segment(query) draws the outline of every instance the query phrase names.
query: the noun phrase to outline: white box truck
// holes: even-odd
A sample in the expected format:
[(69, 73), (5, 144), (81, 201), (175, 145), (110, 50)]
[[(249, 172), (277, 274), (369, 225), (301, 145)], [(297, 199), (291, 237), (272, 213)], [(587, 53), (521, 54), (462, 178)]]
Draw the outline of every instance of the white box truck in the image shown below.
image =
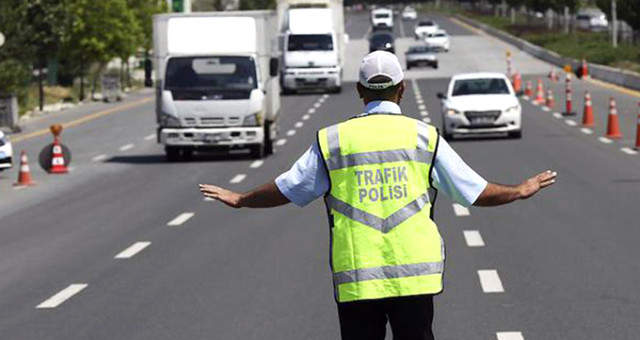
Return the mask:
[(233, 12), (160, 14), (153, 17), (153, 54), (156, 77), (156, 106), (158, 142), (164, 145), (168, 161), (174, 161), (182, 157), (188, 157), (195, 151), (201, 151), (238, 148), (249, 148), (252, 157), (261, 158), (273, 151), (272, 141), (277, 131), (277, 121), (280, 111), (279, 63), (277, 17), (275, 11), (239, 11)]
[(344, 28), (344, 9), (342, 0), (278, 0), (278, 20), (281, 34), (283, 56), (281, 82), (283, 92), (288, 93), (304, 89), (323, 89), (334, 92), (341, 92), (343, 69), (348, 38)]

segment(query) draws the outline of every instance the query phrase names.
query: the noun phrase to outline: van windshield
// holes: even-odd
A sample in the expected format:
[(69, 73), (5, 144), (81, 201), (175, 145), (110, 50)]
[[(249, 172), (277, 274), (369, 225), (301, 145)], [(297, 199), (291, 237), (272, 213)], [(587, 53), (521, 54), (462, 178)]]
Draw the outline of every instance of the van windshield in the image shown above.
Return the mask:
[(181, 57), (171, 58), (168, 63), (166, 71), (166, 78), (165, 89), (173, 91), (179, 90), (210, 91), (225, 91), (232, 90), (244, 92), (257, 88), (257, 79), (254, 59), (250, 57), (211, 57), (204, 56), (200, 57)]
[(375, 18), (378, 19), (385, 19), (390, 17), (391, 16), (387, 13), (377, 13), (376, 15), (375, 13)]
[(333, 40), (331, 34), (297, 34), (293, 35), (289, 35), (288, 40), (287, 51), (329, 51), (333, 50)]
[(504, 80), (500, 78), (486, 78), (484, 79), (465, 79), (457, 80), (454, 85), (452, 96), (474, 95), (483, 94), (510, 94), (509, 90)]

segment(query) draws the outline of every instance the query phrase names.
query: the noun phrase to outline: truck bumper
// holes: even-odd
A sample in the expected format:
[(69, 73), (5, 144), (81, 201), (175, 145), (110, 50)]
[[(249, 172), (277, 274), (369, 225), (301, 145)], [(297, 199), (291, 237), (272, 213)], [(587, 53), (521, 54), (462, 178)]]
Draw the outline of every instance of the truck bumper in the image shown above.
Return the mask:
[(242, 147), (246, 145), (250, 145), (263, 144), (265, 137), (263, 127), (234, 127), (232, 128), (159, 128), (158, 133), (160, 143), (166, 146), (202, 148), (217, 147)]
[(341, 74), (340, 70), (335, 68), (321, 69), (295, 69), (287, 68), (282, 78), (282, 84), (285, 89), (293, 90), (306, 89), (335, 89), (341, 87)]

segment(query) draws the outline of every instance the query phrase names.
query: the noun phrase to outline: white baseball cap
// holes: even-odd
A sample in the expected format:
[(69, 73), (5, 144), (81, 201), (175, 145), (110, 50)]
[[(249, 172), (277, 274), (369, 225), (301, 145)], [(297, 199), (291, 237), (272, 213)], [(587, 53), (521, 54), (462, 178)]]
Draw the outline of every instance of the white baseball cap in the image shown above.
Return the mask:
[[(381, 90), (389, 88), (398, 84), (402, 81), (404, 77), (402, 68), (396, 56), (390, 52), (384, 51), (374, 51), (364, 57), (359, 68), (359, 83), (364, 87), (375, 90)], [(389, 82), (377, 82), (371, 83), (370, 81), (374, 78), (379, 76), (388, 78)]]

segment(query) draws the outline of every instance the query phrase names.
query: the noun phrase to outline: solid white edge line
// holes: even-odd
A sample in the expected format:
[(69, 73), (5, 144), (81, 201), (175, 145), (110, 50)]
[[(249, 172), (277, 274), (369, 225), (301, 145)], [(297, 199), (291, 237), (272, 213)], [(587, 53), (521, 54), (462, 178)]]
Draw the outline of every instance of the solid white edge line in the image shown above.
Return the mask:
[(286, 135), (288, 136), (292, 136), (296, 134), (296, 130), (295, 129), (291, 129), (287, 131)]
[(92, 158), (92, 161), (95, 162), (99, 162), (109, 157), (108, 156), (107, 154), (101, 154), (99, 155), (98, 155)]
[(553, 115), (555, 118), (559, 119), (564, 118), (561, 116), (563, 115), (557, 112), (554, 112)]
[(592, 130), (588, 128), (582, 128), (581, 131), (582, 132), (585, 134), (589, 134), (587, 135), (593, 134), (593, 130)]
[(503, 286), (499, 276), (497, 270), (492, 269), (490, 270), (479, 270), (477, 271), (483, 292), (486, 293), (500, 293), (504, 292)]
[(635, 155), (639, 153), (637, 151), (632, 149), (628, 147), (622, 147), (620, 150), (625, 153), (629, 155)]
[(262, 160), (256, 160), (250, 164), (250, 168), (258, 168), (264, 164), (264, 161)]
[(497, 340), (524, 340), (524, 338), (521, 332), (498, 332), (497, 334), (496, 332)]
[(468, 247), (484, 247), (485, 245), (484, 241), (479, 231), (477, 230), (464, 230), (463, 233), (465, 240), (466, 243)]
[(39, 309), (44, 309), (55, 308), (83, 290), (88, 286), (88, 284), (80, 283), (75, 283), (77, 284), (72, 284), (67, 287), (41, 303), (35, 308)]
[(308, 114), (312, 114), (316, 112), (316, 109), (315, 108), (311, 108), (308, 110)]
[(119, 148), (120, 151), (126, 151), (133, 148), (134, 146), (134, 144), (130, 143), (125, 145), (124, 145)]
[(303, 127), (304, 123), (300, 121), (298, 122), (297, 122), (294, 124), (295, 128), (299, 128)]
[(428, 117), (426, 117), (422, 119), (422, 121), (428, 124), (431, 123), (431, 119)]
[(235, 184), (242, 182), (247, 176), (246, 174), (236, 174), (230, 181), (230, 183)]
[(144, 140), (147, 140), (148, 141), (153, 139), (156, 138), (156, 134), (154, 133), (155, 134), (151, 134), (145, 137), (144, 136)]
[(611, 144), (613, 141), (611, 139), (604, 137), (602, 137), (602, 136), (598, 138), (599, 141), (605, 144)]
[(281, 146), (285, 144), (286, 144), (287, 140), (284, 138), (282, 138), (275, 142), (276, 147), (277, 146)]
[(576, 126), (577, 124), (574, 120), (568, 119), (566, 119), (565, 122), (567, 125), (572, 126)]
[(151, 242), (145, 241), (141, 241), (135, 243), (115, 256), (114, 258), (117, 259), (127, 259), (131, 258), (143, 250), (151, 244)]
[(196, 214), (192, 212), (186, 212), (179, 215), (169, 222), (166, 224), (169, 226), (179, 226), (185, 223), (186, 222)]
[(306, 114), (302, 116), (303, 121), (304, 120), (306, 120), (310, 119), (310, 115), (308, 114)]
[(456, 216), (469, 216), (470, 214), (470, 213), (469, 209), (457, 203), (453, 203), (453, 209)]

